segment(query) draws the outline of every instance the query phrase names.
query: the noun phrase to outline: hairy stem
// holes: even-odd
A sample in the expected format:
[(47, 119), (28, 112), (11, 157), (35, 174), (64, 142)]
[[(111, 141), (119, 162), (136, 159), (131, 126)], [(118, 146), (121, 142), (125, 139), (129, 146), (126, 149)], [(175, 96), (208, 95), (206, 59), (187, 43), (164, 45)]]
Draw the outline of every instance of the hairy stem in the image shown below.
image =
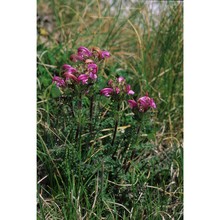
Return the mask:
[[(120, 108), (120, 103), (118, 100), (117, 110), (116, 115), (117, 113), (117, 117), (116, 117), (114, 130), (113, 137), (111, 144), (113, 147), (115, 140), (117, 131), (119, 120), (119, 114), (118, 116)], [(112, 153), (112, 157), (113, 159), (117, 151), (118, 147), (117, 145), (113, 154)]]
[(89, 131), (90, 129), (90, 133), (91, 135), (93, 130), (91, 129), (93, 129), (92, 124), (93, 114), (93, 110), (94, 106), (93, 108), (94, 104), (94, 97), (92, 94), (90, 101), (90, 126)]
[[(128, 171), (131, 164), (130, 162), (135, 156), (136, 151), (134, 148), (131, 154), (130, 160), (127, 162), (128, 158), (126, 158), (124, 163), (125, 169), (125, 173), (127, 173), (127, 171)], [(134, 143), (135, 146), (138, 142), (139, 137), (140, 135), (141, 127), (142, 123), (140, 122), (139, 121), (137, 128), (136, 135), (136, 139)]]
[(113, 147), (115, 139), (117, 131), (118, 125), (118, 119), (116, 119), (115, 124), (113, 138), (111, 144)]
[(82, 102), (82, 98), (81, 91), (79, 95), (78, 106), (78, 117), (79, 121), (77, 125), (77, 127), (75, 139), (76, 143), (78, 142), (79, 134), (80, 134), (81, 124), (80, 125), (81, 121), (81, 116)]

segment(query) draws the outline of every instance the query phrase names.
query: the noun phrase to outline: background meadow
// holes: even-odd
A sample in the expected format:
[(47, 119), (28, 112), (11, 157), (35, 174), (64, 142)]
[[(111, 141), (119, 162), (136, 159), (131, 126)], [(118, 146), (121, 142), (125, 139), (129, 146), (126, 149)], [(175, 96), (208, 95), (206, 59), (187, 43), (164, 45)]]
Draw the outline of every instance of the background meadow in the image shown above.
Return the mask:
[[(183, 93), (183, 3), (176, 1), (83, 1), (46, 1), (38, 0), (37, 5), (37, 27), (38, 31), (37, 42), (37, 174), (37, 213), (38, 219), (183, 219)], [(96, 46), (111, 52), (111, 57), (103, 63), (98, 74), (98, 81), (97, 90), (106, 86), (106, 81), (113, 77), (124, 76), (135, 92), (135, 97), (140, 97), (147, 91), (154, 100), (157, 106), (155, 110), (146, 112), (146, 120), (143, 124), (139, 140), (130, 147), (135, 149), (135, 157), (130, 157), (128, 167), (120, 157), (115, 161), (109, 157), (118, 145), (119, 150), (130, 143), (134, 143), (137, 122), (133, 120), (128, 107), (124, 107), (117, 136), (113, 148), (110, 144), (114, 126), (114, 107), (110, 100), (105, 97), (96, 96), (96, 107), (93, 124), (94, 135), (88, 135), (86, 116), (81, 125), (85, 125), (81, 132), (80, 152), (75, 143), (76, 124), (71, 113), (71, 107), (62, 104), (61, 98), (62, 94), (52, 82), (52, 78), (55, 74), (59, 74), (63, 63), (70, 63), (69, 56), (81, 46), (89, 47)], [(86, 97), (82, 100), (85, 106), (89, 106), (89, 101)], [(83, 109), (83, 115), (88, 115), (87, 108)], [(69, 100), (70, 104), (74, 106), (76, 100)], [(88, 149), (87, 144), (92, 142), (92, 147)]]

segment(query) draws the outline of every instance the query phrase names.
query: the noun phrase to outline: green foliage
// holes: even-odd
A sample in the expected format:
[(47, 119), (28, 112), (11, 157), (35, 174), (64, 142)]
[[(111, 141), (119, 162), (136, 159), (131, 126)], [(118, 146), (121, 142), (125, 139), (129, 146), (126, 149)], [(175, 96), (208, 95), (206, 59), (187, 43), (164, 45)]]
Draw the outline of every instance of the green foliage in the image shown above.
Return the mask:
[[(168, 2), (124, 1), (99, 1), (38, 0), (38, 28), (44, 28), (49, 34), (45, 36), (38, 34), (37, 60), (37, 134), (38, 183), (37, 187), (38, 219), (153, 219), (183, 219), (183, 151), (182, 146), (183, 106), (183, 6), (181, 2), (172, 1)], [(92, 96), (75, 96), (70, 92), (64, 93), (52, 83), (52, 76), (61, 74), (61, 66), (65, 63), (72, 64), (68, 57), (76, 51), (79, 46), (91, 47), (96, 46), (110, 51), (112, 57), (99, 66), (98, 81), (94, 88)], [(99, 90), (105, 87), (108, 79), (119, 76), (123, 76), (135, 92), (134, 99), (144, 95), (147, 91), (157, 104), (157, 110), (146, 112), (146, 116), (140, 125), (132, 114), (126, 102), (120, 103), (120, 114), (116, 136), (112, 147), (112, 141), (117, 113), (117, 105), (108, 98), (99, 95)], [(92, 119), (90, 115), (91, 97), (94, 103)], [(83, 108), (78, 108), (80, 101)], [(125, 5), (130, 6), (127, 12)]]

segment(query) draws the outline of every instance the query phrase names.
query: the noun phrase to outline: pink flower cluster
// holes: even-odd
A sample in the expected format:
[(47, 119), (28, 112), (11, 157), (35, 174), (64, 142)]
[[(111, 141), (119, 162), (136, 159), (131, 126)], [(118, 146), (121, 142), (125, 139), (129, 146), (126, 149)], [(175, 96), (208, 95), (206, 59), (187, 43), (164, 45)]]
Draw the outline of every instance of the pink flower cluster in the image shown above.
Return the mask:
[[(77, 54), (72, 54), (69, 59), (75, 64), (75, 68), (68, 64), (64, 64), (62, 67), (63, 74), (63, 78), (58, 76), (53, 76), (53, 83), (55, 83), (57, 87), (65, 87), (70, 84), (79, 84), (86, 85), (86, 84), (90, 85), (94, 83), (98, 77), (97, 75), (98, 71), (98, 65), (95, 63), (110, 57), (110, 53), (97, 47), (93, 47), (90, 51), (88, 48), (82, 46), (77, 49)], [(112, 79), (108, 81), (108, 87), (104, 88), (100, 90), (100, 94), (105, 96), (110, 97), (114, 100), (120, 101), (124, 100), (126, 95), (134, 95), (135, 91), (131, 90), (131, 85), (127, 84), (125, 78), (120, 76), (112, 81)], [(138, 114), (139, 111), (141, 113), (146, 111), (151, 108), (156, 108), (156, 105), (153, 99), (148, 96), (147, 92), (146, 95), (142, 97), (140, 97), (137, 101), (133, 100), (128, 100), (129, 105), (133, 112)]]
[(116, 95), (116, 96), (122, 94), (122, 95), (124, 94), (133, 95), (134, 93), (133, 89), (132, 91), (130, 85), (126, 83), (126, 79), (125, 81), (124, 77), (120, 76), (115, 81), (111, 80), (109, 80), (108, 85), (110, 87), (102, 88), (104, 89), (100, 90), (100, 94), (105, 96), (108, 97)]
[(84, 61), (89, 58), (98, 58), (96, 59), (101, 60), (107, 58), (111, 57), (109, 52), (104, 50), (100, 50), (100, 48), (96, 47), (92, 47), (92, 49), (90, 50), (87, 48), (82, 46), (78, 48), (77, 53), (78, 54), (73, 54), (70, 56), (70, 60), (74, 62), (80, 61)]
[(56, 84), (57, 87), (64, 87), (69, 83), (80, 83), (84, 85), (90, 83), (88, 82), (93, 82), (97, 79), (98, 67), (96, 63), (94, 62), (99, 61), (110, 57), (110, 53), (107, 51), (103, 51), (98, 48), (99, 47), (93, 47), (90, 51), (87, 47), (80, 46), (77, 51), (77, 54), (73, 54), (70, 56), (70, 60), (75, 63), (79, 61), (81, 63), (77, 64), (77, 68), (73, 67), (72, 66), (68, 64), (64, 64), (62, 68), (63, 70), (63, 75), (64, 79), (58, 76), (54, 76), (52, 81)]
[(54, 76), (52, 81), (55, 83), (57, 87), (64, 87), (65, 86), (65, 82), (62, 78), (58, 76)]
[(148, 96), (148, 93), (146, 93), (146, 95), (142, 97), (140, 97), (137, 101), (133, 100), (128, 100), (129, 105), (132, 110), (134, 111), (145, 112), (150, 108), (156, 108), (156, 105), (153, 99)]

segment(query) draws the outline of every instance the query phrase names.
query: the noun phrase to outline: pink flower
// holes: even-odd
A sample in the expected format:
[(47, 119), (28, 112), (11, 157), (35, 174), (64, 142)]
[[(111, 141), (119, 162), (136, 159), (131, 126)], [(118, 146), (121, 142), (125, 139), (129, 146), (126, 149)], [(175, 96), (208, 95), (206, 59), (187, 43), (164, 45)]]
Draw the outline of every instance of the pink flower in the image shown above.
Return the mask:
[(134, 95), (135, 92), (132, 90), (131, 91), (131, 87), (128, 83), (126, 86), (126, 93), (129, 95)]
[(94, 80), (97, 78), (97, 75), (96, 75), (98, 71), (98, 67), (95, 63), (92, 63), (88, 64), (89, 77)]
[(69, 64), (65, 64), (61, 67), (67, 72), (64, 72), (63, 76), (64, 75), (66, 80), (73, 79), (71, 80), (77, 81), (77, 77), (74, 75), (72, 74), (77, 72), (77, 70), (70, 65)]
[(69, 70), (71, 67), (71, 65), (67, 64), (65, 64), (61, 67), (65, 70)]
[(144, 96), (139, 98), (137, 102), (133, 100), (128, 100), (129, 105), (131, 109), (136, 109), (134, 108), (138, 109), (139, 112), (145, 112), (150, 108), (156, 108), (156, 105), (153, 99), (148, 96), (148, 94), (147, 94)]
[(132, 110), (134, 108), (137, 107), (137, 102), (133, 100), (128, 100), (129, 105)]
[(82, 56), (76, 54), (72, 54), (70, 57), (70, 59), (72, 62), (83, 61), (83, 60)]
[(156, 108), (156, 105), (153, 99), (148, 96), (148, 94), (146, 94), (146, 95), (138, 99), (139, 109), (140, 112), (146, 112), (150, 107), (152, 108)]
[(149, 106), (150, 107), (148, 102), (147, 101), (147, 97), (145, 96), (143, 97), (142, 97), (138, 99), (138, 102), (139, 106), (138, 104), (139, 110), (140, 112), (144, 112), (148, 110)]
[(156, 105), (152, 97), (150, 100), (150, 107), (152, 108), (156, 108)]
[(121, 83), (125, 81), (125, 78), (121, 76), (117, 78), (118, 82)]
[(67, 71), (71, 73), (74, 73), (78, 71), (70, 65), (66, 64), (64, 64), (62, 68)]
[(81, 81), (83, 85), (84, 84), (87, 84), (88, 82), (88, 78), (90, 77), (86, 74), (82, 74), (78, 77), (78, 81)]
[(107, 58), (111, 57), (110, 56), (110, 53), (107, 51), (101, 51), (101, 57), (102, 59)]
[(52, 82), (56, 84), (57, 87), (61, 87), (65, 86), (65, 82), (61, 77), (55, 76), (54, 76), (52, 80)]
[(131, 86), (128, 84), (126, 84), (126, 81), (124, 77), (120, 76), (114, 80), (110, 79), (108, 82), (108, 86), (109, 86), (113, 94), (118, 95), (119, 98), (118, 98), (115, 96), (113, 96), (113, 98), (119, 100), (117, 99), (121, 99), (125, 97), (123, 96), (127, 94), (129, 95), (133, 95), (135, 91), (131, 90)]
[(119, 94), (120, 90), (117, 86), (115, 89), (116, 94)]
[(66, 72), (62, 75), (64, 75), (66, 80), (73, 79), (71, 80), (77, 81), (77, 77), (74, 75), (69, 71)]
[(81, 46), (78, 48), (78, 55), (82, 57), (82, 58), (87, 57), (91, 57), (92, 55), (92, 53), (88, 48)]
[(89, 77), (93, 80), (97, 79), (97, 74), (95, 74), (91, 72), (89, 73)]
[(90, 63), (92, 64), (88, 64), (88, 71), (94, 73), (95, 75), (98, 71), (98, 66), (94, 63)]
[(104, 89), (100, 90), (100, 94), (105, 96), (108, 97), (112, 94), (110, 93), (113, 93), (115, 91), (111, 88), (102, 88)]

